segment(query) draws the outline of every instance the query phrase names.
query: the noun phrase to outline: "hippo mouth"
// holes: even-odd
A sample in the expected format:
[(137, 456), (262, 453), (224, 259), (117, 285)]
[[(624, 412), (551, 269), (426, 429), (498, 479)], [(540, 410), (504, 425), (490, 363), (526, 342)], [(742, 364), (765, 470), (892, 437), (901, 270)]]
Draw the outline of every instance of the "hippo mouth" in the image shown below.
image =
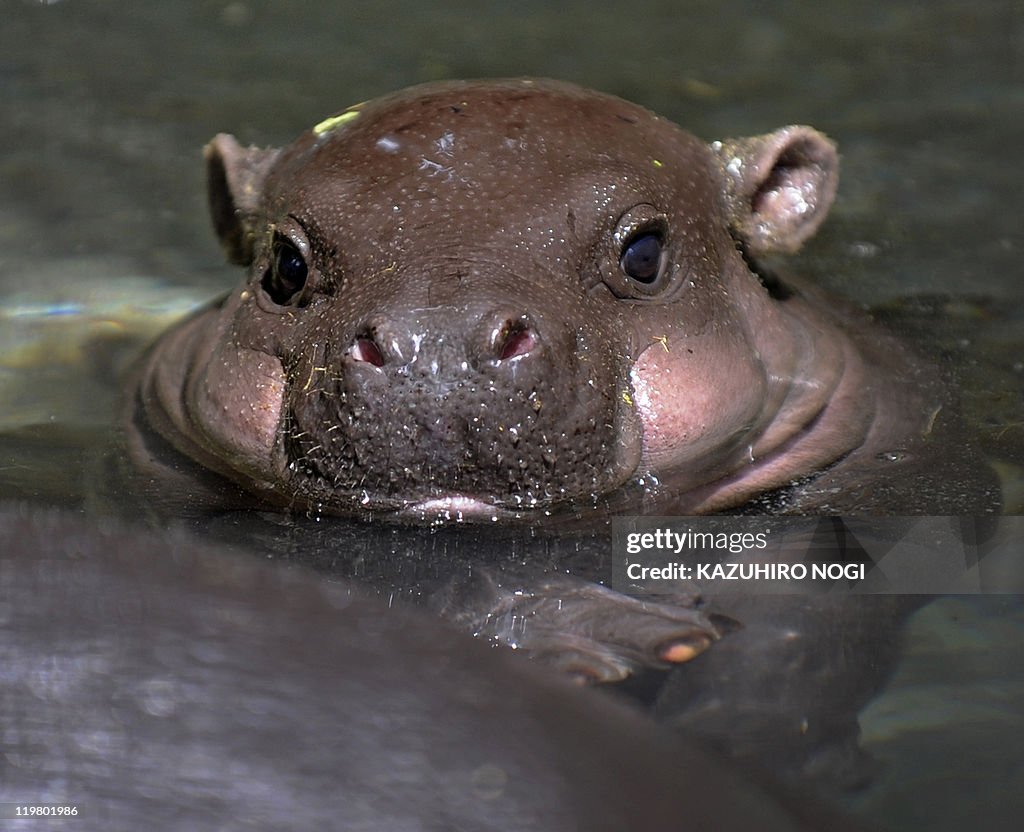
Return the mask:
[(513, 519), (570, 505), (592, 504), (627, 481), (640, 464), (641, 442), (634, 412), (613, 394), (615, 385), (535, 371), (524, 361), (515, 373), (498, 362), (482, 363), (467, 374), (464, 363), (454, 375), (435, 365), (412, 362), (396, 370), (375, 366), (348, 354), (330, 363), (339, 370), (309, 390), (304, 383), (310, 375), (303, 365), (293, 371), (277, 448), (289, 489), (298, 501), (327, 511), (385, 513), (404, 519), (479, 520)]
[[(510, 453), (518, 443), (499, 433), (474, 441), (463, 436), (461, 442), (451, 440), (448, 458), (436, 448), (445, 440), (413, 428), (404, 419), (400, 425), (381, 423), (371, 436), (335, 431), (317, 441), (306, 434), (289, 439), (287, 487), (297, 502), (329, 511), (392, 514), (396, 519), (421, 520), (487, 521), (520, 519), (540, 512), (549, 514), (568, 506), (595, 506), (601, 497), (621, 487), (636, 467), (621, 458), (628, 449), (620, 443), (601, 441), (596, 430), (563, 432), (557, 445), (551, 443), (519, 453)], [(375, 454), (372, 438), (386, 434), (392, 444)], [(413, 448), (433, 448), (413, 455)], [(384, 464), (372, 465), (373, 458), (385, 460)]]
[(444, 522), (485, 521), (496, 521), (506, 519), (515, 519), (518, 515), (491, 502), (465, 496), (460, 495), (441, 498), (435, 498), (408, 505), (398, 513), (398, 517), (426, 521)]

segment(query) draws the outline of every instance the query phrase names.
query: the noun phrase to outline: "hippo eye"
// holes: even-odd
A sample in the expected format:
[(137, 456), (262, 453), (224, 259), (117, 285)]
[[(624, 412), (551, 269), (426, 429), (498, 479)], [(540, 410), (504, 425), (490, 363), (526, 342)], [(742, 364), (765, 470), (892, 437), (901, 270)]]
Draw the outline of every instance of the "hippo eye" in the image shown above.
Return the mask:
[(636, 302), (668, 303), (684, 282), (676, 278), (682, 270), (672, 253), (676, 248), (668, 215), (650, 203), (638, 203), (621, 214), (608, 241), (608, 247), (601, 250), (599, 266), (602, 281), (615, 297)]
[(262, 286), (272, 301), (279, 305), (296, 304), (297, 296), (305, 286), (308, 275), (308, 268), (301, 252), (287, 239), (279, 238), (273, 244), (271, 265), (263, 277)]
[(663, 258), (663, 242), (660, 234), (647, 232), (638, 234), (630, 239), (623, 248), (620, 260), (620, 267), (625, 275), (636, 282), (647, 285), (653, 284), (658, 278), (662, 270)]

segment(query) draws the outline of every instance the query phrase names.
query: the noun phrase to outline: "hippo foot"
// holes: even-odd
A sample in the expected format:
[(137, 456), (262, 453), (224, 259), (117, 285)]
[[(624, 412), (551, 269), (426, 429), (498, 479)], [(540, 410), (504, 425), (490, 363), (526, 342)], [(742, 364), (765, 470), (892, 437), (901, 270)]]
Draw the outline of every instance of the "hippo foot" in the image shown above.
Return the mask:
[(665, 597), (659, 602), (638, 600), (585, 580), (567, 575), (553, 575), (529, 584), (484, 570), (476, 570), (473, 576), (457, 586), (449, 586), (433, 602), (443, 616), (461, 628), (468, 628), (476, 635), (525, 652), (530, 658), (562, 671), (582, 683), (603, 683), (620, 681), (644, 668), (666, 669), (694, 658), (736, 625), (725, 616), (707, 615), (695, 609), (693, 596)]

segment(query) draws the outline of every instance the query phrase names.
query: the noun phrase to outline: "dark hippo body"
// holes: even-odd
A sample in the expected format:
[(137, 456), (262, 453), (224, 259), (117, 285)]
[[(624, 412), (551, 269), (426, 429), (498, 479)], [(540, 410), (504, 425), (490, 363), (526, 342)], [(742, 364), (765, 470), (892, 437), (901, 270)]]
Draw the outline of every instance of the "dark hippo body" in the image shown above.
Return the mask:
[(51, 803), (78, 807), (74, 819), (25, 821), (31, 829), (178, 830), (523, 830), (844, 829), (843, 821), (818, 816), (806, 805), (783, 807), (728, 766), (694, 746), (669, 741), (638, 715), (589, 691), (542, 679), (515, 657), (496, 653), (428, 618), (354, 594), (345, 586), (217, 551), (184, 538), (164, 540), (124, 530), (100, 532), (64, 517), (0, 509), (0, 801), (5, 806)]
[(357, 106), (321, 123), (283, 150), (246, 149), (222, 134), (206, 149), (214, 224), (233, 261), (251, 267), (242, 287), (165, 335), (140, 368), (127, 424), (138, 488), (174, 512), (209, 506), (259, 505), (323, 513), (482, 518), (628, 510), (650, 513), (699, 513), (731, 509), (774, 491), (773, 511), (948, 513), (991, 510), (997, 500), (969, 452), (943, 441), (952, 410), (937, 377), (890, 338), (814, 291), (753, 272), (758, 256), (794, 250), (817, 229), (835, 194), (837, 159), (832, 143), (808, 127), (789, 127), (759, 138), (704, 144), (664, 119), (620, 99), (550, 81), (429, 84)]

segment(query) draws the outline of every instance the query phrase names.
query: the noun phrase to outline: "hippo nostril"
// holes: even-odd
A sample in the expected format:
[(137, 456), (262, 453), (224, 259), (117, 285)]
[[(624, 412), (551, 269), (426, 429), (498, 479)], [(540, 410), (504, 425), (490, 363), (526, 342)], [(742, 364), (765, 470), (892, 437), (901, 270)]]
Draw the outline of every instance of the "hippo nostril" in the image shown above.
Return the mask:
[(503, 337), (497, 344), (497, 350), (500, 360), (506, 360), (520, 355), (524, 355), (533, 350), (537, 343), (537, 338), (532, 328), (521, 322), (514, 322), (506, 331)]
[(351, 353), (352, 358), (358, 361), (367, 363), (377, 367), (383, 366), (385, 362), (382, 352), (377, 345), (371, 338), (364, 336), (356, 339), (353, 345)]

